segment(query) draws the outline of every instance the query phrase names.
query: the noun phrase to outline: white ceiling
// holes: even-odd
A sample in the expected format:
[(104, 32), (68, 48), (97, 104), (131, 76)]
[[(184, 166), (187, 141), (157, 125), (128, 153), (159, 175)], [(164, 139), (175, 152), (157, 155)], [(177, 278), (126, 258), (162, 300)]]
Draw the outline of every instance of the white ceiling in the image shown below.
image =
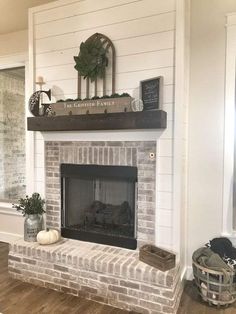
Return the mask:
[(28, 28), (28, 8), (29, 8), (50, 2), (54, 1), (56, 0), (0, 0), (0, 13), (1, 11), (0, 20), (0, 34), (4, 34), (17, 31), (23, 30)]

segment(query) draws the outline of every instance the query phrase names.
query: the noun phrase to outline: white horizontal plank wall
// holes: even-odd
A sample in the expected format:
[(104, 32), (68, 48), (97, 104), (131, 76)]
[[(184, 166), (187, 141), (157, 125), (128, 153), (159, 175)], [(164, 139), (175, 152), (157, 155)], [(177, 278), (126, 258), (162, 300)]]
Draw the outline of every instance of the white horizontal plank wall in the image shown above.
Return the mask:
[(35, 158), (35, 182), (37, 190), (44, 194), (44, 138), (58, 140), (85, 139), (94, 138), (110, 140), (140, 140), (140, 136), (144, 140), (157, 140), (157, 213), (156, 227), (157, 231), (156, 244), (166, 248), (173, 248), (173, 206), (172, 202), (173, 192), (173, 139), (174, 73), (175, 29), (175, 0), (101, 0), (97, 1), (91, 0), (71, 1), (60, 0), (46, 5), (30, 9), (31, 58), (34, 68), (31, 74), (34, 82), (37, 76), (43, 76), (46, 82), (45, 88), (52, 88), (52, 101), (60, 99), (77, 98), (77, 73), (74, 67), (73, 56), (78, 55), (80, 43), (96, 32), (102, 33), (110, 38), (114, 44), (117, 56), (116, 92), (127, 92), (135, 98), (139, 98), (139, 81), (160, 75), (164, 77), (163, 108), (168, 113), (168, 128), (164, 131), (153, 131), (141, 133), (132, 131), (122, 132), (112, 131), (112, 132), (50, 133), (42, 135), (41, 133), (36, 133)]

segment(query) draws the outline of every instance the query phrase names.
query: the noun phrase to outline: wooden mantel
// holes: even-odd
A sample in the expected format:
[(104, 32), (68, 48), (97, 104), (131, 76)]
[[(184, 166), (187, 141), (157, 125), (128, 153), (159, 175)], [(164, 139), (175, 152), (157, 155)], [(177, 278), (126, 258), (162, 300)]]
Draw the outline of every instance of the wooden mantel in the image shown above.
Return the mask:
[(40, 117), (31, 117), (27, 118), (27, 129), (31, 131), (74, 131), (97, 130), (116, 130), (139, 129), (165, 129), (167, 124), (167, 115), (165, 111), (159, 110), (152, 111), (134, 112), (120, 113), (98, 114), (78, 115), (58, 116), (48, 117), (44, 116)]

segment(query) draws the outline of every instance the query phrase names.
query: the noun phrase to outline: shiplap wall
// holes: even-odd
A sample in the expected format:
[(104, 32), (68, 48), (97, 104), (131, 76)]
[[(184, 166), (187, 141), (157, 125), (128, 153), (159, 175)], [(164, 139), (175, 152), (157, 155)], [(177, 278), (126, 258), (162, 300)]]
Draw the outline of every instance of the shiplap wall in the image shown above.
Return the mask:
[(116, 49), (117, 57), (117, 78), (116, 92), (127, 92), (135, 98), (139, 97), (139, 81), (161, 75), (164, 79), (163, 108), (168, 113), (168, 127), (165, 131), (133, 132), (90, 132), (77, 134), (71, 133), (55, 133), (46, 134), (36, 133), (35, 150), (35, 189), (44, 194), (44, 139), (67, 140), (83, 139), (118, 140), (157, 140), (157, 222), (156, 243), (167, 248), (173, 248), (173, 207), (172, 200), (173, 172), (172, 168), (173, 158), (173, 134), (172, 129), (173, 125), (174, 63), (175, 33), (175, 0), (90, 0), (72, 1), (59, 0), (59, 1), (30, 10), (30, 34), (31, 60), (34, 65), (33, 77), (43, 76), (46, 82), (45, 88), (52, 88), (53, 101), (62, 98), (77, 98), (77, 73), (74, 69), (74, 63), (73, 56), (78, 55), (80, 43), (96, 32), (102, 33), (112, 40)]

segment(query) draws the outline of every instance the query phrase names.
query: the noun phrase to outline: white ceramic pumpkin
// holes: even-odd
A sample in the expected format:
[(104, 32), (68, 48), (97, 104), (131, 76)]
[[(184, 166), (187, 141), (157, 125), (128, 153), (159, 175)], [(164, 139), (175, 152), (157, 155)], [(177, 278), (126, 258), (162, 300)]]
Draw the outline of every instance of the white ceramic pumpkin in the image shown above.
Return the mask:
[(42, 245), (52, 244), (56, 242), (60, 239), (60, 234), (57, 230), (53, 229), (48, 229), (40, 231), (37, 235), (37, 242)]

